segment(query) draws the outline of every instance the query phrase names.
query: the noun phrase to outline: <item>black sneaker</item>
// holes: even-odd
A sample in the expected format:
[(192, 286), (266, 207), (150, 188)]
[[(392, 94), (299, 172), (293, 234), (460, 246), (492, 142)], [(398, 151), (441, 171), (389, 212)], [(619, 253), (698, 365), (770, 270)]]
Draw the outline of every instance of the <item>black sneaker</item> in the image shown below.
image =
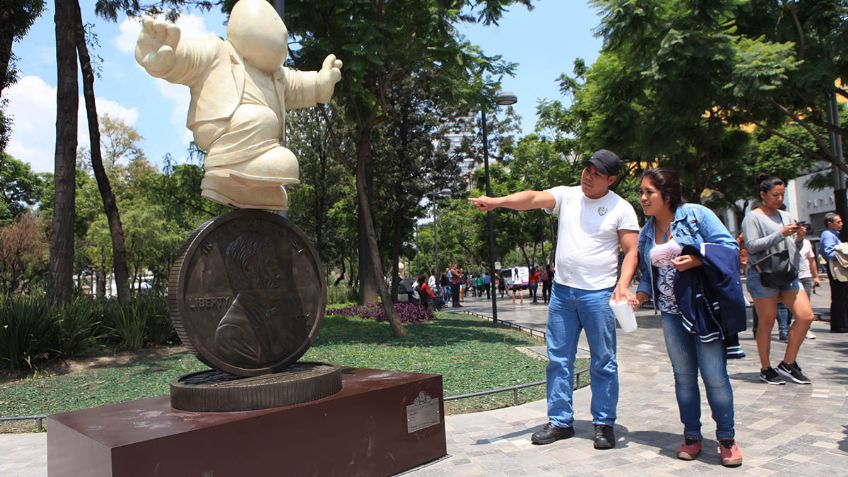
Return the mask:
[(596, 449), (610, 449), (615, 447), (616, 442), (612, 426), (604, 425), (595, 425), (594, 430), (595, 428), (594, 447)]
[(777, 371), (786, 378), (798, 384), (811, 384), (811, 380), (803, 374), (803, 373), (797, 362), (788, 364), (782, 361), (777, 367)]
[(548, 422), (542, 429), (531, 436), (531, 443), (538, 445), (544, 445), (549, 444), (561, 439), (567, 439), (573, 437), (575, 434), (574, 428), (570, 426), (563, 428), (558, 427)]
[(762, 369), (759, 375), (759, 379), (763, 382), (767, 384), (774, 385), (785, 385), (786, 383), (780, 376), (777, 371), (773, 368), (769, 367), (770, 368)]

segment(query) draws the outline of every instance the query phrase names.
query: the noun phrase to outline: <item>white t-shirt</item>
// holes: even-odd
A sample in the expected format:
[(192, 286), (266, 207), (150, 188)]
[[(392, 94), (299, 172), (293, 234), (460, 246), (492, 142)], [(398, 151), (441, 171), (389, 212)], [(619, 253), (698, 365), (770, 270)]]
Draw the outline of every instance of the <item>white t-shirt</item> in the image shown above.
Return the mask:
[(808, 258), (809, 259), (811, 258), (815, 259), (815, 255), (811, 244), (808, 239), (804, 239), (800, 250), (799, 273), (799, 278), (812, 278), (812, 275)]
[(639, 231), (638, 220), (634, 209), (627, 201), (611, 191), (599, 199), (590, 199), (584, 195), (580, 186), (559, 186), (547, 190), (556, 200), (555, 208), (544, 211), (558, 216), (558, 240), (556, 254), (556, 266), (554, 280), (559, 284), (586, 290), (597, 290), (613, 287), (616, 283), (618, 263), (619, 238), (618, 230), (626, 230)]

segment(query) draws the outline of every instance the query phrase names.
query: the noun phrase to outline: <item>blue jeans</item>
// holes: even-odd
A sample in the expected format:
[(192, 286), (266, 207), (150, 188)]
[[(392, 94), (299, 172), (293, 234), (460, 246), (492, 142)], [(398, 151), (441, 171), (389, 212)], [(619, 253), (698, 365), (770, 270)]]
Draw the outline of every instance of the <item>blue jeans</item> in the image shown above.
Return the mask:
[(583, 290), (554, 283), (549, 308), (546, 337), (549, 362), (547, 366), (547, 399), (549, 422), (558, 427), (568, 427), (573, 425), (574, 419), (573, 402), (574, 368), (577, 346), (581, 331), (585, 329), (591, 353), (590, 371), (592, 396), (591, 409), (594, 424), (614, 425), (619, 392), (618, 369), (616, 358), (616, 342), (615, 319), (609, 304), (613, 288), (598, 290)]
[(725, 343), (721, 339), (706, 343), (702, 343), (697, 335), (689, 333), (683, 326), (681, 316), (662, 313), (662, 323), (667, 351), (673, 367), (676, 394), (681, 422), (684, 426), (684, 436), (701, 440), (701, 402), (698, 378), (699, 370), (704, 382), (707, 397), (716, 426), (716, 436), (718, 440), (735, 438), (733, 393), (726, 367)]

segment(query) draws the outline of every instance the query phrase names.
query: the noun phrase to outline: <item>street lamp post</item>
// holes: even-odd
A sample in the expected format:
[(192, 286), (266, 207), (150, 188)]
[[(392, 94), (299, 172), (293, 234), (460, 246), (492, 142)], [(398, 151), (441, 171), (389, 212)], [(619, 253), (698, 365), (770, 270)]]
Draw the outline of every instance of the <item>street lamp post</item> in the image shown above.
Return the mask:
[[(497, 290), (495, 284), (496, 271), (494, 265), (494, 256), (493, 215), (492, 211), (487, 211), (487, 220), (488, 253), (490, 276), (490, 283), (492, 307), (492, 315), (493, 323), (497, 323)], [(484, 167), (484, 171), (486, 190), (486, 196), (491, 197), (492, 193), (490, 184), (489, 163), (488, 144), (486, 118), (486, 107), (481, 108), (481, 124), (483, 140)], [(517, 98), (513, 93), (505, 92), (500, 92), (496, 98), (496, 105), (511, 105), (517, 103)]]
[(438, 252), (437, 220), (437, 197), (447, 197), (453, 192), (449, 189), (445, 188), (437, 192), (434, 190), (433, 197), (433, 217), (434, 239), (434, 253), (435, 263), (434, 276), (439, 277), (440, 275)]

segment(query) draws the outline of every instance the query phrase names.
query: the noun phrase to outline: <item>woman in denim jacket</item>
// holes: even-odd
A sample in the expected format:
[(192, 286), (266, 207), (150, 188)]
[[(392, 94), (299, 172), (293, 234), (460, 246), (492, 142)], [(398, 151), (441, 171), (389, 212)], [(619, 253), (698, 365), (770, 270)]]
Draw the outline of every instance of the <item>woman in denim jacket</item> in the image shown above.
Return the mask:
[(636, 296), (640, 305), (651, 296), (661, 313), (664, 336), (675, 379), (675, 390), (681, 421), (684, 426), (684, 441), (677, 453), (678, 458), (693, 461), (702, 450), (700, 395), (698, 377), (699, 371), (703, 378), (713, 418), (716, 422), (722, 466), (739, 466), (742, 462), (742, 456), (735, 441), (733, 392), (727, 372), (724, 340), (704, 342), (685, 328), (674, 294), (674, 286), (678, 273), (702, 265), (701, 260), (693, 255), (681, 255), (682, 246), (716, 242), (738, 250), (737, 243), (715, 214), (703, 206), (683, 203), (679, 178), (675, 172), (668, 169), (651, 169), (643, 173), (640, 186), (640, 202), (648, 219), (640, 233), (638, 245), (641, 276)]

